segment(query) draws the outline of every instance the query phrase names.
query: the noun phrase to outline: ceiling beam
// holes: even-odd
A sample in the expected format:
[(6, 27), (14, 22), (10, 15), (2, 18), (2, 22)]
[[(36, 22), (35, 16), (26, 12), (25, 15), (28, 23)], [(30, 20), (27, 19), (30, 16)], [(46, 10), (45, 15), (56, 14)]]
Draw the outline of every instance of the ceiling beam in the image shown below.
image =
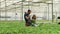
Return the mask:
[[(22, 2), (23, 1), (19, 1), (17, 2), (12, 4), (5, 7), (8, 7), (15, 4), (15, 5), (18, 5), (16, 3)], [(24, 1), (27, 2), (32, 2), (30, 1)], [(3, 6), (2, 8), (4, 8)]]
[(5, 1), (6, 0), (0, 2), (0, 3), (5, 2)]

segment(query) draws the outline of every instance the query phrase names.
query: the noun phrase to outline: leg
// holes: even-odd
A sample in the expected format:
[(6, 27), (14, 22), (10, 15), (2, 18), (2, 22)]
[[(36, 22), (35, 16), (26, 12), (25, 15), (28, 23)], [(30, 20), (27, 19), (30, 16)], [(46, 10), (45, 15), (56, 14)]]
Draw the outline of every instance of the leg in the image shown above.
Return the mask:
[(28, 22), (27, 21), (25, 25), (27, 26), (30, 26), (30, 23)]

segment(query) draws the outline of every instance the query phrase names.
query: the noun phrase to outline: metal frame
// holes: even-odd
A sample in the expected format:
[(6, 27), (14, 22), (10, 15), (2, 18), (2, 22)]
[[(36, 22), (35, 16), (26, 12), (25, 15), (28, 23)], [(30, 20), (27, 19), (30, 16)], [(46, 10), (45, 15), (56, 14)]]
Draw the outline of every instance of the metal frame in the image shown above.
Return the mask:
[[(0, 3), (0, 17), (1, 15), (1, 2)], [(1, 20), (1, 19), (0, 18), (0, 20)], [(1, 0), (0, 0), (0, 1), (1, 1)]]
[[(24, 6), (28, 6), (28, 9), (30, 9), (29, 6), (31, 6), (31, 9), (33, 5), (34, 7), (33, 3), (40, 3), (38, 4), (43, 3), (44, 3), (48, 5), (48, 17), (49, 15), (49, 4), (51, 4), (52, 6), (52, 23), (54, 21), (53, 18), (53, 8), (54, 10), (53, 6), (53, 0), (52, 1), (52, 3), (40, 2), (36, 2), (28, 1), (19, 1), (10, 5), (6, 6), (7, 4), (6, 5), (6, 0), (2, 1), (3, 2), (5, 2), (5, 12), (6, 10), (5, 15), (6, 17), (7, 15), (7, 10), (16, 9), (17, 8), (21, 8), (22, 13), (22, 17), (23, 17), (23, 5), (24, 7), (23, 2), (27, 2), (28, 4)], [(8, 9), (6, 9), (8, 7), (15, 4), (17, 5), (17, 3), (18, 3), (21, 2), (21, 7), (20, 6)], [(31, 3), (30, 2), (33, 4), (29, 5)], [(19, 3), (18, 5), (20, 5)], [(5, 20), (7, 20), (6, 18)], [(0, 2), (0, 3), (1, 3), (2, 2)], [(0, 6), (1, 6), (1, 5), (0, 4)], [(39, 4), (39, 6), (40, 6), (40, 5)], [(0, 7), (0, 9), (1, 9), (1, 8)], [(24, 18), (22, 18), (22, 19), (23, 19)], [(49, 20), (49, 19), (48, 18), (48, 20)]]

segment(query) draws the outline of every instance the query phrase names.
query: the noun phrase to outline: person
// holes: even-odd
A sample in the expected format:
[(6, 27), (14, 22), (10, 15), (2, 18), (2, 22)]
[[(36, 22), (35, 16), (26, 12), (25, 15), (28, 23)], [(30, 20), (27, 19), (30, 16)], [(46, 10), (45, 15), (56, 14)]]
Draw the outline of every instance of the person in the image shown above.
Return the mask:
[(32, 22), (32, 26), (38, 25), (36, 23), (36, 15), (33, 15), (32, 17), (31, 24)]
[(31, 14), (31, 10), (28, 10), (28, 12), (25, 12), (24, 17), (26, 23), (25, 24), (26, 26), (30, 26), (31, 24), (31, 20), (29, 15)]

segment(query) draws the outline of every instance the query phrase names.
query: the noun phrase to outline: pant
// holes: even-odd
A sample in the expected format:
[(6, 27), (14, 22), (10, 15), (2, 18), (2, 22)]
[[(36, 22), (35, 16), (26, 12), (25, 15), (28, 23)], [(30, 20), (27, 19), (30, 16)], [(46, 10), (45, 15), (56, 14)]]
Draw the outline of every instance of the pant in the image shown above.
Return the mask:
[(24, 24), (27, 26), (30, 26), (30, 24), (28, 23)]
[(25, 24), (26, 26), (30, 26), (32, 24), (30, 22), (26, 22)]

